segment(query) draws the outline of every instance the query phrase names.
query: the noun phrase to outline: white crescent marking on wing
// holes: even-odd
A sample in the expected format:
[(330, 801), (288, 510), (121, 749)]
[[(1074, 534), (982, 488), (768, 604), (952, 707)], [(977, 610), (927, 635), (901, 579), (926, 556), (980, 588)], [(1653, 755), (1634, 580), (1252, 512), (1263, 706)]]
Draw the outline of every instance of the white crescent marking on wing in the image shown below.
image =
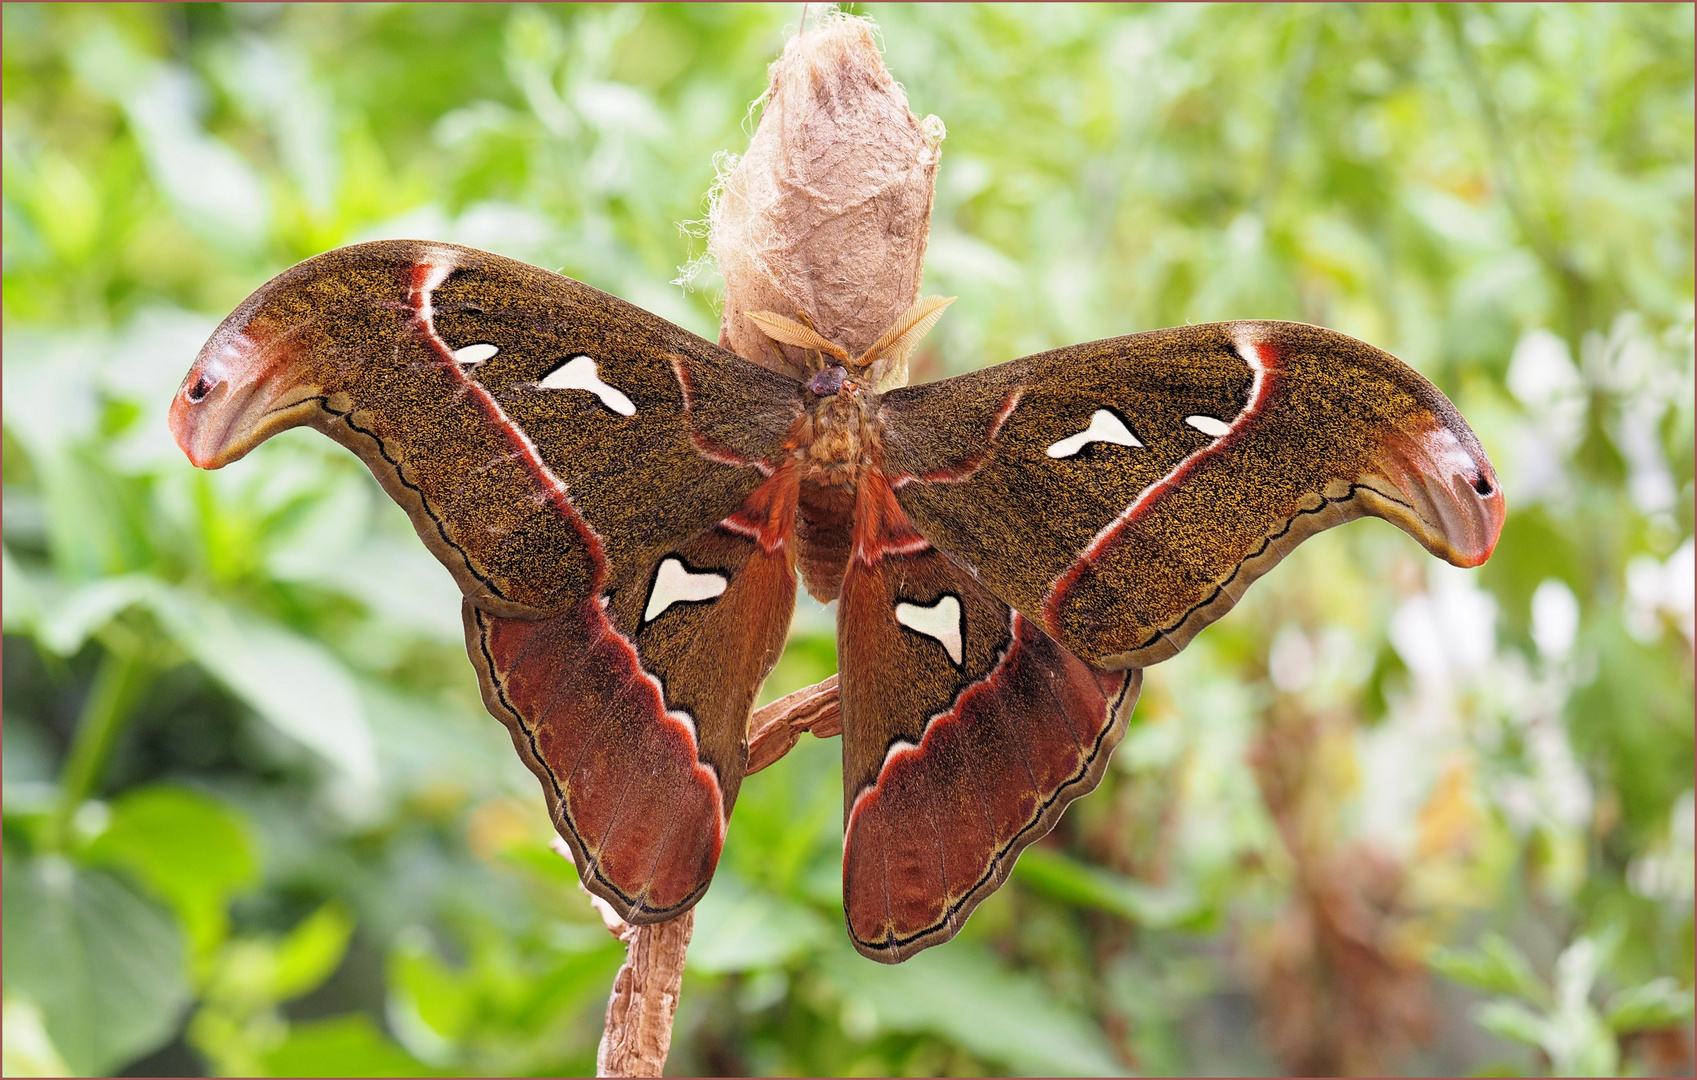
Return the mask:
[(1093, 413), (1089, 425), (1081, 432), (1056, 442), (1048, 447), (1046, 452), (1049, 457), (1058, 459), (1073, 456), (1079, 452), (1089, 443), (1102, 442), (1131, 447), (1144, 446), (1117, 416), (1107, 410), (1099, 409)]
[(942, 644), (952, 661), (958, 665), (962, 662), (963, 646), (961, 627), (961, 604), (954, 595), (945, 595), (932, 605), (925, 606), (904, 602), (896, 604), (895, 613), (898, 623), (916, 632), (935, 639)]
[(1219, 438), (1229, 433), (1234, 426), (1215, 417), (1204, 415), (1193, 415), (1185, 418), (1186, 424), (1203, 433), (1213, 438)]
[(578, 355), (548, 374), (538, 385), (544, 389), (584, 390), (595, 394), (605, 406), (621, 416), (633, 416), (637, 411), (633, 402), (617, 388), (605, 382), (599, 377), (596, 362), (588, 355)]
[(498, 353), (498, 347), (489, 343), (476, 343), (453, 351), (452, 356), (455, 363), (466, 366), (481, 364)]
[(703, 601), (716, 598), (724, 593), (728, 585), (728, 578), (718, 573), (692, 573), (676, 557), (668, 557), (660, 563), (643, 618), (644, 623), (650, 622), (675, 603)]

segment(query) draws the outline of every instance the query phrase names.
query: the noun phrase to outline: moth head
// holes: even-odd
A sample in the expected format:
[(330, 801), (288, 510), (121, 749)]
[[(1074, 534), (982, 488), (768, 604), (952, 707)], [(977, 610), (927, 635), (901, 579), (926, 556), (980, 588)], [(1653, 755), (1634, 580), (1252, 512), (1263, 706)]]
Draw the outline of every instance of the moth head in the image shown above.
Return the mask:
[(840, 392), (848, 378), (847, 369), (840, 364), (832, 364), (821, 368), (812, 375), (807, 384), (807, 389), (812, 393), (819, 396), (831, 396)]
[[(798, 319), (793, 320), (772, 312), (747, 312), (749, 317), (772, 342), (791, 345), (808, 351), (807, 371), (816, 376), (833, 366), (840, 366), (850, 359), (847, 350), (827, 339), (815, 329), (805, 313), (798, 313)], [(840, 381), (828, 392), (834, 394), (841, 385)]]

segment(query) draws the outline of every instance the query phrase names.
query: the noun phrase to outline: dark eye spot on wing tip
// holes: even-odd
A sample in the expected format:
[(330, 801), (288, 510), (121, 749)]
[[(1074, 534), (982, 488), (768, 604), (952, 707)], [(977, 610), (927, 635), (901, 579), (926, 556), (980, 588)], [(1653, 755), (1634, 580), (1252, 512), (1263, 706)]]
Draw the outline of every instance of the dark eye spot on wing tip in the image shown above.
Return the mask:
[(187, 390), (186, 397), (190, 402), (197, 403), (205, 399), (213, 387), (204, 375), (197, 377), (196, 382)]
[(1493, 494), (1494, 489), (1492, 484), (1485, 476), (1481, 475), (1473, 481), (1472, 485), (1476, 493), (1483, 497), (1488, 497)]

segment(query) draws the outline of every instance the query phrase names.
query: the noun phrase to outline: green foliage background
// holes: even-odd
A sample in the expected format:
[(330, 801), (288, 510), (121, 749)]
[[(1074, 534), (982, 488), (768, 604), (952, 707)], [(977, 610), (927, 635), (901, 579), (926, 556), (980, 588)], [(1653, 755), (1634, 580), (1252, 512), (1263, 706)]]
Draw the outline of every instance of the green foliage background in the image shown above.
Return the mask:
[[(927, 289), (960, 296), (917, 366), (922, 379), (1081, 340), (1190, 321), (1260, 317), (1320, 322), (1390, 348), (1439, 383), (1471, 420), (1501, 471), (1511, 513), (1496, 557), (1478, 573), (1441, 567), (1387, 525), (1363, 522), (1310, 541), (1182, 656), (1155, 669), (1111, 773), (949, 945), (892, 970), (858, 959), (840, 929), (837, 747), (814, 739), (744, 786), (719, 875), (701, 909), (670, 1068), (677, 1073), (826, 1074), (1690, 1070), (1693, 933), (1693, 8), (1689, 5), (1446, 7), (874, 7), (891, 66), (917, 111), (946, 121)], [(253, 1075), (552, 1074), (591, 1072), (605, 994), (621, 955), (554, 854), (539, 793), (476, 698), (451, 584), (355, 460), (316, 435), (293, 431), (219, 474), (191, 470), (163, 426), (168, 397), (217, 319), (271, 275), (327, 247), (390, 235), (461, 241), (560, 269), (713, 337), (716, 289), (710, 266), (682, 288), (718, 152), (744, 147), (766, 71), (800, 7), (7, 6), (4, 10), (4, 1062), (7, 1075), (117, 1071)], [(804, 609), (767, 698), (824, 677), (835, 665), (829, 612)]]

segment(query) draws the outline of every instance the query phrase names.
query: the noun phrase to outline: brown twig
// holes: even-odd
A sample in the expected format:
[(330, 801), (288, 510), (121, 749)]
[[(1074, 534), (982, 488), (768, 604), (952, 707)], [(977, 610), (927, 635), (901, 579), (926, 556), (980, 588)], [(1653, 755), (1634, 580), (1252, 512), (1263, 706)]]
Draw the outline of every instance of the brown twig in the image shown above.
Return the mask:
[[(597, 1055), (597, 1077), (661, 1077), (670, 1048), (673, 1020), (679, 997), (686, 954), (693, 931), (694, 909), (672, 920), (652, 925), (636, 926), (628, 923), (604, 900), (585, 889), (579, 881), (579, 887), (589, 899), (611, 934), (627, 945), (626, 959), (615, 977)], [(564, 840), (556, 837), (550, 842), (554, 851), (569, 862), (573, 861), (571, 850)]]
[[(673, 1020), (680, 993), (684, 964), (693, 930), (694, 909), (666, 922), (636, 927), (623, 920), (606, 901), (583, 889), (610, 932), (627, 946), (626, 960), (615, 977), (597, 1057), (597, 1076), (660, 1077), (669, 1052)], [(836, 675), (818, 684), (793, 692), (753, 713), (747, 773), (757, 772), (780, 759), (806, 730), (821, 738), (841, 734)], [(572, 862), (570, 847), (556, 836), (550, 846), (562, 857)]]
[(750, 775), (772, 765), (794, 746), (803, 732), (809, 731), (821, 739), (841, 734), (841, 719), (837, 689), (838, 677), (833, 675), (821, 683), (793, 692), (756, 711), (750, 720), (749, 754), (746, 773)]

